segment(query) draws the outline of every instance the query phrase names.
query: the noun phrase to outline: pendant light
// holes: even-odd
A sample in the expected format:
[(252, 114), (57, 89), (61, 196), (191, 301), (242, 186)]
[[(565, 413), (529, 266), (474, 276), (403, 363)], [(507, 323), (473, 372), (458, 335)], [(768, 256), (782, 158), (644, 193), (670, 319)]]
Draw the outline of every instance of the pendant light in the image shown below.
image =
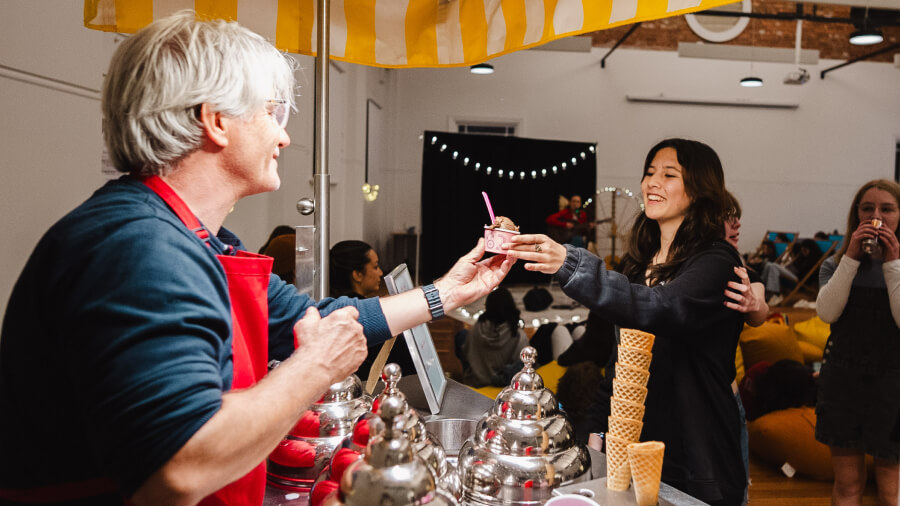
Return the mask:
[(740, 80), (740, 85), (743, 87), (759, 87), (763, 86), (763, 81), (761, 78), (753, 76), (749, 76)]
[(494, 73), (494, 68), (491, 64), (487, 63), (480, 63), (470, 67), (470, 72), (474, 74), (486, 75)]
[(859, 29), (855, 31), (850, 35), (849, 42), (854, 45), (863, 46), (878, 44), (884, 41), (883, 33), (878, 29), (870, 24), (868, 20), (869, 6), (867, 5), (864, 15), (862, 25)]
[(753, 34), (754, 33), (751, 29), (751, 47), (750, 70), (750, 75), (741, 79), (740, 82), (740, 86), (745, 87), (752, 88), (759, 87), (763, 86), (763, 82), (762, 78), (758, 77), (753, 74), (754, 53)]

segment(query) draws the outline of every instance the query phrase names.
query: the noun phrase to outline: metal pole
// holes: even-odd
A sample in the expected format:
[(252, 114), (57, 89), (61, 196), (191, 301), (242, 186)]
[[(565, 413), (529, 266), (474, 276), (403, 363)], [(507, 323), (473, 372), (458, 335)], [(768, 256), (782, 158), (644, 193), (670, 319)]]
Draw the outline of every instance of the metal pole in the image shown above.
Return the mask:
[(318, 300), (328, 295), (329, 279), (329, 213), (330, 205), (329, 201), (328, 146), (329, 102), (329, 62), (330, 4), (329, 0), (317, 0), (317, 46), (316, 69), (316, 129), (314, 146), (315, 160), (314, 176), (315, 194), (315, 250), (314, 259), (316, 270), (313, 293), (313, 299)]

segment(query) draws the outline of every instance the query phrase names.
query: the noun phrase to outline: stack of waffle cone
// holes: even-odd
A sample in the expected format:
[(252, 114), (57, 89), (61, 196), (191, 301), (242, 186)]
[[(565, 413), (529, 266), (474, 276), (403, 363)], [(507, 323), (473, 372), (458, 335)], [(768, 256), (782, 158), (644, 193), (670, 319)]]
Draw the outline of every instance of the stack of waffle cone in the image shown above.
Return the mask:
[(658, 493), (661, 479), (661, 475), (665, 445), (661, 442), (655, 441), (629, 444), (627, 450), (630, 470), (634, 484), (636, 501), (639, 506), (655, 506), (658, 501)]
[(629, 446), (639, 441), (642, 428), (642, 421), (647, 390), (646, 386), (649, 378), (649, 367), (652, 356), (654, 335), (631, 329), (621, 329), (620, 342), (616, 367), (616, 376), (613, 381), (613, 396), (611, 400), (611, 412), (606, 442), (607, 472), (607, 486), (610, 490), (623, 491), (629, 487), (633, 474), (628, 455)]

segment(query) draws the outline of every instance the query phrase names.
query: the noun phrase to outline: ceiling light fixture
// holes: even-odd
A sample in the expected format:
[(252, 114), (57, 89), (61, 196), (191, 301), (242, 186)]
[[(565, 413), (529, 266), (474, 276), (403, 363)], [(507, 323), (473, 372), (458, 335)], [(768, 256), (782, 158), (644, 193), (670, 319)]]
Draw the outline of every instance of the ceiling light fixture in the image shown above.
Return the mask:
[(487, 63), (481, 63), (471, 66), (470, 69), (471, 73), (476, 74), (485, 75), (494, 73), (494, 68), (491, 64)]
[(863, 28), (852, 33), (849, 39), (849, 42), (854, 45), (863, 46), (878, 44), (883, 42), (884, 38), (882, 32), (875, 28)]
[[(870, 22), (869, 15), (869, 7), (867, 4), (862, 18), (862, 22), (854, 22), (855, 27), (859, 28), (850, 35), (849, 42), (854, 45), (863, 46), (878, 44), (884, 41), (883, 33), (874, 25)], [(851, 14), (854, 12), (851, 9)]]
[(742, 78), (739, 84), (743, 87), (759, 87), (763, 86), (763, 81), (761, 78), (753, 76)]

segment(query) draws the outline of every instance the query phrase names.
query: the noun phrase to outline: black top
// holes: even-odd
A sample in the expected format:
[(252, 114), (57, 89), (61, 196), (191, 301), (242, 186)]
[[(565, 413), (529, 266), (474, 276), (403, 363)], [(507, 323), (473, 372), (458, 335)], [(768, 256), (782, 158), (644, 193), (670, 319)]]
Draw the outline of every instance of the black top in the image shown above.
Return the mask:
[(744, 314), (724, 307), (724, 291), (728, 281), (737, 280), (733, 267), (741, 265), (740, 257), (729, 244), (716, 242), (686, 262), (669, 282), (653, 287), (632, 283), (623, 275), (606, 269), (603, 261), (583, 249), (567, 246), (568, 252), (564, 265), (555, 275), (566, 294), (622, 328), (634, 328), (655, 334), (643, 429), (641, 441), (658, 440), (666, 444), (662, 481), (710, 504), (738, 504), (742, 502), (746, 481), (740, 446), (740, 419), (736, 402), (730, 385), (735, 377), (735, 354)]

